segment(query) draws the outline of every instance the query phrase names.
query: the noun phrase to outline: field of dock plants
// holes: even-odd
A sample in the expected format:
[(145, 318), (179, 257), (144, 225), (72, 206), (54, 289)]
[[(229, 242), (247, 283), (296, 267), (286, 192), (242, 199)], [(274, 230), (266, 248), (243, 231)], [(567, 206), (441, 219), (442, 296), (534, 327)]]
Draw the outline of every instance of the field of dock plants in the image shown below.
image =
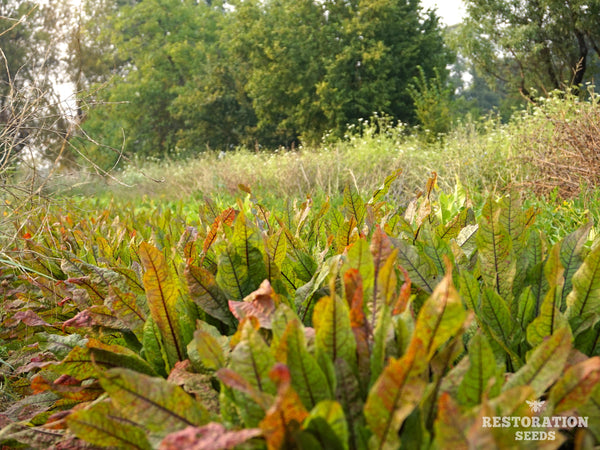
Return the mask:
[[(360, 195), (351, 182), (344, 187), (339, 206), (309, 197), (269, 207), (245, 184), (229, 205), (206, 198), (184, 201), (135, 203), (113, 200), (100, 208), (91, 200), (79, 200), (22, 224), (0, 272), (2, 294), (0, 357), (1, 385), (0, 442), (8, 447), (177, 449), (258, 448), (351, 449), (374, 448), (558, 448), (566, 442), (578, 448), (600, 442), (600, 253), (591, 222), (551, 240), (538, 220), (540, 208), (526, 206), (517, 190), (489, 197), (476, 206), (462, 185), (443, 193), (433, 172), (418, 195), (401, 207), (389, 197), (400, 172), (389, 175), (370, 195)], [(511, 426), (492, 426), (508, 418)]]

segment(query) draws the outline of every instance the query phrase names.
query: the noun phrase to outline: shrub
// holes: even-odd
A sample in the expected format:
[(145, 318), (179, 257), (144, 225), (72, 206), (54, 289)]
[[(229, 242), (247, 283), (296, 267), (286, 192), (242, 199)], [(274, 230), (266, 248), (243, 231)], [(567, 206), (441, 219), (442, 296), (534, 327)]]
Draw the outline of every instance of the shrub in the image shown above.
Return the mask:
[(600, 181), (600, 98), (590, 85), (589, 94), (585, 100), (575, 96), (562, 93), (540, 100), (540, 103), (532, 107), (522, 120), (522, 127), (514, 140), (520, 151), (522, 163), (532, 166), (529, 177), (521, 186), (539, 194), (548, 194), (556, 189), (562, 198), (571, 198), (578, 195), (582, 185), (597, 186)]

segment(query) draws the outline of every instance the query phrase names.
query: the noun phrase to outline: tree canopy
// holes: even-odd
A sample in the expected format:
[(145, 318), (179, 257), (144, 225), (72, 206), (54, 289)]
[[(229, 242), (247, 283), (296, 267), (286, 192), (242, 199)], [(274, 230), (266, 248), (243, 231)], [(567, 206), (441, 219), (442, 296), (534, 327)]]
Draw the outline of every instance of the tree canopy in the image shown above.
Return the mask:
[(599, 73), (600, 41), (600, 0), (575, 0), (571, 1), (545, 0), (508, 1), (504, 0), (466, 0), (467, 16), (458, 42), (461, 51), (469, 57), (490, 82), (496, 81), (529, 99), (554, 90), (575, 87), (592, 80)]
[(419, 65), (428, 77), (438, 72), (444, 79), (453, 56), (444, 44), (439, 18), (432, 12), (423, 10), (418, 0), (324, 0), (245, 0), (201, 2), (186, 0), (145, 0), (120, 7), (109, 16), (109, 47), (115, 49), (120, 66), (106, 89), (99, 91), (97, 99), (103, 105), (89, 110), (85, 128), (117, 148), (123, 138), (121, 127), (125, 130), (125, 151), (148, 155), (187, 154), (209, 147), (226, 148), (242, 144), (275, 146), (318, 141), (326, 131), (342, 136), (348, 124), (376, 113), (384, 113), (396, 119), (415, 123), (414, 105), (407, 89), (413, 77), (419, 75)]
[(35, 149), (40, 153), (55, 157), (68, 126), (60, 106), (60, 102), (56, 94), (54, 83), (62, 67), (58, 48), (55, 44), (62, 19), (60, 9), (41, 6), (32, 1), (0, 0), (0, 173), (5, 170), (14, 159), (25, 148)]

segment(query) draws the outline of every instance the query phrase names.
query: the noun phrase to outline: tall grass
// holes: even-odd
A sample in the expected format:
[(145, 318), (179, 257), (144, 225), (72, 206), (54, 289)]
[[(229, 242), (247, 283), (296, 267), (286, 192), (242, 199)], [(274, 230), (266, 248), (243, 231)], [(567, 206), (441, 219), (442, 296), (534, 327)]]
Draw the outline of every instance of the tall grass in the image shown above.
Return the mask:
[(95, 175), (80, 173), (63, 175), (62, 184), (72, 186), (72, 193), (85, 196), (106, 194), (131, 199), (144, 195), (178, 199), (202, 194), (211, 195), (234, 195), (240, 184), (245, 185), (261, 196), (279, 198), (285, 197), (326, 196), (334, 197), (342, 192), (346, 183), (352, 183), (365, 195), (376, 189), (388, 175), (400, 169), (402, 173), (392, 191), (401, 202), (412, 196), (432, 172), (438, 172), (440, 186), (453, 186), (458, 178), (477, 191), (495, 190), (509, 182), (506, 161), (512, 158), (502, 126), (491, 121), (461, 125), (450, 134), (433, 142), (409, 131), (405, 126), (393, 124), (387, 119), (375, 117), (371, 120), (361, 122), (361, 127), (351, 127), (343, 140), (331, 142), (325, 138), (321, 146), (314, 148), (301, 147), (295, 150), (256, 151), (245, 148), (227, 152), (208, 151), (201, 153), (195, 158), (183, 160), (159, 160), (137, 159), (113, 179), (103, 178), (100, 183)]
[[(301, 198), (307, 195), (334, 197), (342, 192), (346, 183), (352, 183), (365, 195), (376, 189), (388, 175), (401, 168), (402, 172), (391, 193), (401, 202), (413, 196), (432, 172), (437, 172), (439, 187), (449, 189), (459, 180), (475, 196), (486, 196), (512, 186), (547, 194), (553, 189), (542, 192), (536, 188), (545, 184), (540, 180), (546, 150), (551, 147), (554, 160), (562, 157), (556, 152), (565, 146), (561, 139), (565, 136), (572, 140), (573, 133), (581, 133), (584, 125), (574, 119), (581, 117), (582, 108), (598, 111), (598, 102), (584, 102), (565, 96), (553, 98), (514, 115), (510, 123), (501, 123), (498, 118), (490, 117), (477, 120), (464, 119), (447, 134), (433, 139), (388, 118), (376, 116), (349, 128), (343, 139), (331, 141), (326, 135), (321, 145), (315, 148), (282, 149), (267, 151), (244, 148), (226, 152), (204, 151), (194, 158), (183, 160), (153, 160), (133, 158), (134, 163), (115, 175), (115, 179), (104, 178), (102, 182), (82, 172), (65, 176), (63, 184), (74, 187), (72, 193), (86, 196), (107, 194), (130, 199), (146, 196), (179, 199), (197, 195), (230, 196), (236, 193), (240, 184), (250, 187), (259, 196), (277, 198)], [(570, 122), (578, 125), (565, 132)], [(562, 127), (562, 133), (555, 132), (558, 126)]]

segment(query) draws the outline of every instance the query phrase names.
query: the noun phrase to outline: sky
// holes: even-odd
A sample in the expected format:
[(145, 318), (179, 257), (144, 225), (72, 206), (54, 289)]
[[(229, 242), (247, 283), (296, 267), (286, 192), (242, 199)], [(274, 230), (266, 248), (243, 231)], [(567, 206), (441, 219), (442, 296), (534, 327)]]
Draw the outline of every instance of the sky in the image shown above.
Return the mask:
[(462, 21), (462, 19), (465, 14), (465, 7), (462, 0), (421, 0), (421, 3), (424, 9), (433, 8), (437, 8), (437, 14), (441, 17), (442, 21), (445, 25), (454, 25)]

